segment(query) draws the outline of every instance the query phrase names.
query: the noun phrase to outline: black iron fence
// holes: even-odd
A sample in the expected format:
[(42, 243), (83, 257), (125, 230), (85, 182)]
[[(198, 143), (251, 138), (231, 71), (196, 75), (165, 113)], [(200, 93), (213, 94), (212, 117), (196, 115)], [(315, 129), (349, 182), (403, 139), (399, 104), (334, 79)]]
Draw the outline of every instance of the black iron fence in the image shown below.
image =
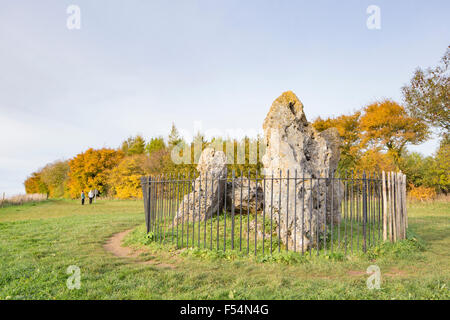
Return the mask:
[(142, 181), (146, 226), (154, 241), (172, 244), (178, 248), (193, 247), (215, 250), (232, 250), (250, 254), (270, 254), (286, 250), (310, 255), (323, 253), (364, 251), (385, 241), (395, 241), (406, 238), (407, 219), (406, 204), (406, 177), (402, 174), (393, 172), (377, 174), (351, 174), (339, 177), (334, 175), (319, 177), (307, 176), (302, 172), (284, 172), (263, 176), (252, 174), (236, 176), (234, 172), (228, 173), (226, 171), (215, 175), (210, 174), (200, 175), (143, 177)]

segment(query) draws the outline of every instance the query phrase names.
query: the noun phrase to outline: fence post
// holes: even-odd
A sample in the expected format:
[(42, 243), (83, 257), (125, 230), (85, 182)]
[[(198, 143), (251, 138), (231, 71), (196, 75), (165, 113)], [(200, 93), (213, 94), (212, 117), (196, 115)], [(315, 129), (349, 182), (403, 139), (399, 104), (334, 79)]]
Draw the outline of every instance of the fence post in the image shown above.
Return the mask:
[(407, 206), (407, 194), (406, 190), (407, 188), (407, 184), (406, 175), (403, 175), (403, 179), (404, 183), (403, 185), (404, 189), (403, 188), (404, 200), (404, 205), (405, 223), (405, 236), (406, 234), (406, 230), (408, 227), (408, 223)]
[(398, 236), (397, 240), (401, 240), (403, 236), (403, 234), (402, 229), (403, 231), (402, 222), (402, 210), (401, 191), (401, 187), (400, 178), (399, 180), (400, 173), (396, 171), (396, 177), (395, 175), (396, 181), (396, 194), (397, 214), (397, 218), (398, 226), (397, 224), (398, 232)]
[(367, 248), (367, 239), (366, 235), (367, 231), (366, 229), (367, 225), (367, 183), (366, 174), (364, 170), (363, 175), (363, 236), (364, 244), (363, 251), (366, 252)]
[(387, 241), (387, 227), (388, 223), (387, 218), (388, 218), (387, 203), (386, 176), (385, 171), (382, 171), (382, 187), (383, 207), (383, 241)]
[(148, 225), (149, 227), (148, 218), (148, 214), (147, 197), (148, 197), (147, 190), (147, 186), (146, 181), (147, 181), (146, 177), (142, 177), (141, 179), (141, 183), (143, 194), (144, 205), (145, 219), (147, 232), (148, 234)]
[(394, 172), (391, 172), (391, 197), (391, 210), (392, 218), (391, 216), (392, 224), (392, 236), (393, 242), (396, 242), (396, 216), (395, 197), (395, 185)]

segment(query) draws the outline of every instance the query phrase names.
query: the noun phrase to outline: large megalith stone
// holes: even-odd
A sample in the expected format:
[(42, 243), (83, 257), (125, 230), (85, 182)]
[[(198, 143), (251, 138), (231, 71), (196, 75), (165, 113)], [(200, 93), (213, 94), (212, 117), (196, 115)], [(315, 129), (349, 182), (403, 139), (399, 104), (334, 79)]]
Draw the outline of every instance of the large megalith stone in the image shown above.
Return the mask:
[[(307, 121), (302, 104), (293, 92), (287, 91), (274, 101), (263, 123), (265, 147), (265, 153), (262, 160), (267, 178), (274, 174), (273, 191), (266, 189), (265, 200), (266, 212), (273, 212), (273, 217), (280, 227), (281, 241), (291, 249), (307, 248), (315, 243), (318, 238), (318, 233), (323, 231), (326, 223), (332, 219), (334, 223), (339, 221), (340, 214), (339, 210), (341, 198), (340, 185), (337, 180), (328, 179), (336, 170), (340, 155), (339, 149), (340, 143), (339, 135), (336, 129), (332, 128), (319, 132)], [(288, 170), (292, 179), (297, 171), (298, 180), (286, 179)], [(334, 193), (333, 204), (331, 206), (331, 197)]]
[(223, 151), (216, 151), (214, 148), (206, 148), (200, 156), (197, 168), (199, 175), (192, 184), (192, 192), (185, 195), (182, 201), (178, 206), (178, 210), (174, 218), (174, 223), (178, 224), (182, 222), (190, 222), (203, 221), (210, 218), (222, 209), (225, 194), (224, 192), (226, 180), (226, 157)]
[(235, 213), (244, 213), (242, 214), (254, 213), (263, 210), (264, 194), (263, 189), (260, 183), (256, 183), (255, 179), (250, 179), (246, 177), (236, 177), (235, 179), (227, 184), (227, 189), (226, 200), (228, 208), (231, 211), (233, 204), (234, 206)]

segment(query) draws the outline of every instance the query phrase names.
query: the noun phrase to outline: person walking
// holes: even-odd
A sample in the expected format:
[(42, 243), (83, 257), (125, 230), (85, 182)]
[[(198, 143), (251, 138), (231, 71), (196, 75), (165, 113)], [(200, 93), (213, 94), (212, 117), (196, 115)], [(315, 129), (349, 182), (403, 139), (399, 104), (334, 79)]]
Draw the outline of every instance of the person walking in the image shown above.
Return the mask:
[(88, 194), (89, 200), (89, 204), (92, 204), (92, 201), (94, 197), (94, 194), (92, 190), (90, 190)]
[(85, 199), (85, 194), (83, 190), (81, 193), (81, 204), (84, 205)]

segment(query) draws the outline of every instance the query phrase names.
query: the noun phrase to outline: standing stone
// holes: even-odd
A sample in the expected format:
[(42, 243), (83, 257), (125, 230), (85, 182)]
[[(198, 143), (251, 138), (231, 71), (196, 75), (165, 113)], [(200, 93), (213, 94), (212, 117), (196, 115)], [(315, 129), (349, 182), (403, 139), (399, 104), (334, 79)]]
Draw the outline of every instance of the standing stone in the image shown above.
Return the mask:
[[(264, 121), (263, 128), (265, 137), (266, 151), (262, 159), (266, 176), (274, 175), (273, 197), (271, 197), (271, 191), (266, 189), (265, 201), (267, 213), (273, 210), (273, 217), (280, 227), (281, 240), (293, 250), (295, 244), (296, 250), (305, 249), (316, 243), (318, 231), (323, 232), (326, 220), (339, 221), (340, 214), (339, 210), (341, 198), (339, 191), (340, 184), (336, 182), (332, 183), (327, 177), (335, 173), (340, 155), (339, 149), (340, 143), (339, 135), (336, 129), (332, 128), (319, 132), (307, 121), (302, 104), (293, 92), (287, 91), (274, 101)], [(296, 169), (298, 178), (296, 187), (293, 180), (289, 180), (289, 189), (287, 179), (279, 179), (280, 171), (283, 178), (287, 176), (288, 169), (292, 179)], [(333, 210), (331, 208), (331, 189), (334, 189)], [(317, 178), (321, 178), (318, 183)], [(324, 195), (328, 195), (327, 200)], [(305, 178), (303, 182), (303, 173)]]
[(228, 205), (228, 209), (232, 210), (231, 209), (233, 200), (233, 183), (234, 185), (234, 203), (235, 213), (239, 213), (242, 211), (243, 214), (254, 213), (262, 210), (264, 201), (264, 194), (263, 189), (260, 183), (256, 183), (255, 179), (250, 179), (250, 180), (246, 177), (236, 177), (233, 181), (228, 183), (227, 190), (226, 201)]
[(192, 192), (184, 196), (183, 200), (179, 205), (177, 213), (174, 219), (174, 224), (180, 224), (182, 221), (187, 222), (192, 222), (203, 221), (210, 218), (222, 209), (224, 198), (224, 188), (226, 181), (226, 157), (223, 151), (217, 151), (212, 148), (206, 148), (200, 156), (197, 168), (199, 175), (192, 184)]

